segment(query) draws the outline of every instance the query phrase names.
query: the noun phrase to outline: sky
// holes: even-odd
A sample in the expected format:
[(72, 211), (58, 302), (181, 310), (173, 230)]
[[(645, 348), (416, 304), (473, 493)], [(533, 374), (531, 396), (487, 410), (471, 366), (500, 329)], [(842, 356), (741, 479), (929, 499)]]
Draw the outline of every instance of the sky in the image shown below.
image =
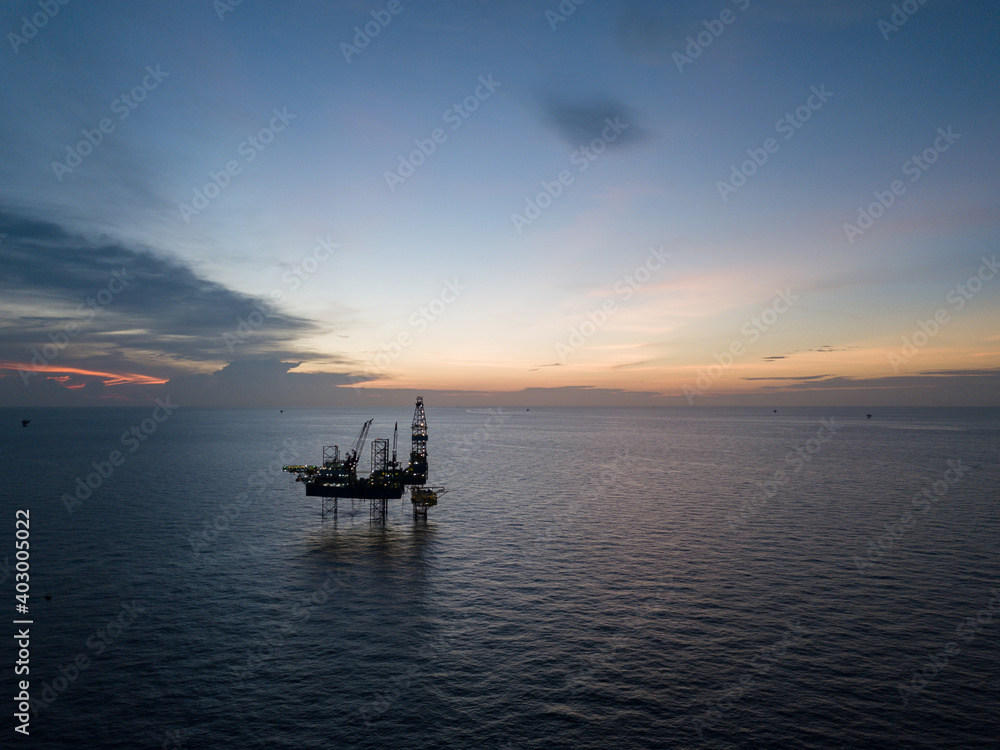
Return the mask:
[(696, 406), (726, 405), (1000, 406), (998, 60), (998, 19), (994, 2), (781, 0), (366, 2), (16, 0), (0, 13), (0, 406), (140, 405), (165, 396), (190, 406), (329, 406), (367, 402), (405, 405), (417, 392), (437, 404)]

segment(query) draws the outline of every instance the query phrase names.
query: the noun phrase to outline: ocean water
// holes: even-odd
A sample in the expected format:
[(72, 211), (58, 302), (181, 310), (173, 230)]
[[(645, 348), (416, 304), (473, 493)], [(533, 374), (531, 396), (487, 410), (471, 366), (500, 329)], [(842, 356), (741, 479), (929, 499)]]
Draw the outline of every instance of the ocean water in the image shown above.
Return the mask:
[[(882, 748), (1000, 748), (1000, 411), (880, 409), (869, 421), (861, 409), (443, 409), (428, 403), (430, 482), (451, 488), (425, 521), (415, 522), (405, 502), (391, 500), (385, 525), (371, 524), (367, 501), (341, 501), (336, 517), (321, 517), (320, 503), (277, 464), (319, 461), (322, 444), (349, 445), (366, 418), (376, 418), (371, 437), (388, 437), (399, 420), (402, 455), (408, 454), (410, 409), (178, 410), (158, 425), (148, 409), (0, 410), (0, 464), (3, 468), (2, 598), (11, 622), (14, 613), (15, 510), (30, 509), (31, 740), (13, 735), (14, 647), (4, 649), (5, 736), (43, 748)], [(76, 482), (99, 469), (89, 496)]]

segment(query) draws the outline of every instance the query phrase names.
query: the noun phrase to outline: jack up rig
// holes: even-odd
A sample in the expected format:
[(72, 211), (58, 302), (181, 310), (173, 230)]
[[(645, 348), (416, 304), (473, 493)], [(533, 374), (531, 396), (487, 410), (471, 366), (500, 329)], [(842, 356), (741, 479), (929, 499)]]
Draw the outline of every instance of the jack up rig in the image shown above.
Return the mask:
[(324, 518), (328, 510), (337, 513), (338, 498), (366, 499), (370, 500), (370, 518), (385, 523), (388, 499), (401, 499), (405, 488), (409, 487), (415, 519), (426, 518), (428, 508), (437, 504), (437, 498), (447, 491), (444, 487), (425, 487), (428, 472), (427, 451), (427, 426), (422, 397), (418, 395), (413, 416), (410, 461), (404, 469), (397, 460), (398, 422), (394, 430), (390, 460), (387, 439), (378, 438), (371, 440), (371, 469), (368, 476), (358, 476), (357, 466), (373, 420), (366, 421), (351, 448), (342, 457), (338, 445), (322, 446), (322, 466), (306, 465), (283, 466), (284, 471), (296, 474), (296, 481), (305, 483), (307, 496), (321, 496), (321, 511)]

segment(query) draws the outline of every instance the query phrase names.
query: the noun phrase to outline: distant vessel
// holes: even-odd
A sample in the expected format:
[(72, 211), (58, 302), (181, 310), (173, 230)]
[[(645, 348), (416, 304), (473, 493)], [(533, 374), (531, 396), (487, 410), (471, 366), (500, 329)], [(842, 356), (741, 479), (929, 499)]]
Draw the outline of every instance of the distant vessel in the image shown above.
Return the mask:
[[(358, 476), (358, 463), (373, 420), (365, 422), (354, 444), (342, 457), (338, 445), (323, 446), (323, 465), (292, 465), (283, 467), (284, 471), (296, 474), (296, 480), (306, 485), (306, 495), (335, 499), (332, 508), (336, 512), (336, 498), (352, 498), (382, 501), (401, 498), (405, 489), (410, 485), (415, 515), (419, 506), (426, 516), (426, 506), (436, 504), (436, 496), (443, 493), (443, 488), (434, 488), (437, 493), (421, 493), (415, 490), (426, 483), (428, 471), (427, 452), (427, 426), (422, 397), (417, 396), (412, 425), (410, 462), (404, 469), (397, 460), (398, 422), (394, 431), (391, 459), (387, 439), (377, 438), (371, 441), (371, 469), (367, 476)], [(378, 507), (373, 501), (372, 516), (385, 515), (385, 502)], [(434, 502), (427, 502), (432, 494)], [(328, 506), (324, 503), (324, 514)]]

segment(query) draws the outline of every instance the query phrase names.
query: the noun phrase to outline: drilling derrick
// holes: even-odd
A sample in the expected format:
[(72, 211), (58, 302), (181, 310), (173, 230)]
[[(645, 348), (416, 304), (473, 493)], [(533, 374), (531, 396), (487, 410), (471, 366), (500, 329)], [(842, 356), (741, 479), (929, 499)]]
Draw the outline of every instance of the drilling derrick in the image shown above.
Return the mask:
[(428, 468), (427, 455), (427, 425), (422, 396), (417, 396), (412, 425), (412, 436), (410, 462), (408, 469), (408, 480), (413, 484), (424, 484), (427, 479)]

